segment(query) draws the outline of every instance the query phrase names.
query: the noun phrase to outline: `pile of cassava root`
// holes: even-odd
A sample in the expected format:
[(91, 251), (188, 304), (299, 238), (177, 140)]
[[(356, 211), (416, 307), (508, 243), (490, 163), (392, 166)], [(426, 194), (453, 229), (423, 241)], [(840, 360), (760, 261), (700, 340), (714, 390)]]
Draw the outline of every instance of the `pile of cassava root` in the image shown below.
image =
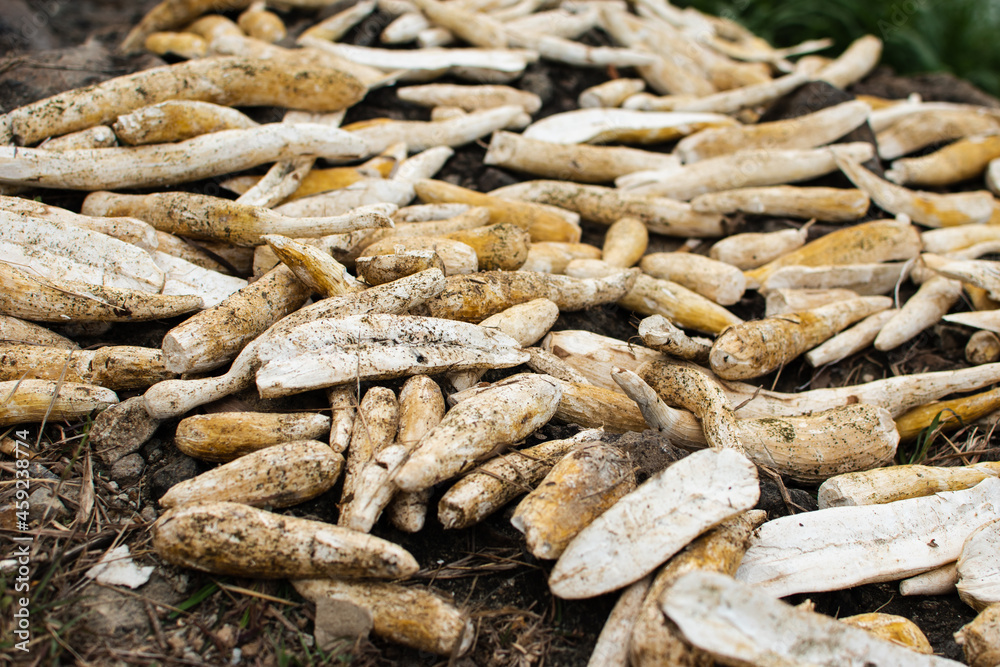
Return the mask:
[[(842, 90), (866, 76), (880, 59), (881, 40), (868, 35), (831, 60), (824, 40), (776, 50), (735, 23), (658, 0), (365, 0), (343, 3), (298, 35), (287, 36), (282, 14), (326, 9), (326, 0), (163, 0), (124, 39), (123, 52), (149, 50), (178, 62), (55, 95), (0, 115), (0, 420), (7, 426), (97, 415), (91, 441), (110, 462), (140, 448), (164, 421), (178, 419), (174, 444), (185, 455), (221, 464), (168, 490), (152, 534), (156, 554), (173, 564), (218, 574), (289, 579), (304, 598), (355, 605), (381, 638), (454, 658), (471, 649), (477, 637), (467, 611), (434, 590), (406, 582), (422, 565), (403, 547), (370, 534), (379, 521), (415, 533), (430, 520), (460, 530), (516, 503), (511, 522), (547, 569), (552, 594), (572, 600), (621, 591), (590, 665), (799, 664), (945, 665), (909, 619), (877, 614), (835, 620), (778, 598), (896, 580), (903, 595), (958, 594), (981, 615), (955, 633), (970, 665), (1000, 663), (1000, 462), (943, 467), (893, 465), (898, 445), (929, 428), (956, 428), (1000, 408), (1000, 378), (1000, 270), (983, 256), (1000, 252), (1000, 115), (998, 110), (970, 105), (852, 96)], [(969, 327), (968, 367), (795, 393), (767, 391), (759, 380), (801, 357), (817, 369), (864, 351), (898, 349), (941, 320)], [(525, 68), (539, 58), (609, 72), (608, 80), (581, 93), (578, 109), (535, 120), (542, 100), (516, 86)], [(42, 325), (149, 321), (185, 316), (156, 349), (118, 345), (85, 350)], [(530, 178), (485, 194), (433, 178), (459, 146), (489, 141), (485, 163)], [(635, 462), (606, 435), (651, 429), (690, 453), (637, 483)], [(644, 317), (632, 342), (552, 326), (561, 314), (609, 304)], [(818, 488), (818, 510), (771, 520), (758, 508), (761, 471)], [(403, 102), (431, 108), (429, 121), (371, 120), (340, 126), (346, 110), (386, 86)], [(792, 119), (768, 120), (769, 107), (807, 86), (831, 102)], [(337, 525), (285, 514), (281, 510), (339, 488)], [(385, 17), (381, 49), (346, 44), (344, 35), (375, 11)], [(198, 409), (254, 387), (271, 410), (251, 413)], [(326, 411), (288, 413), (278, 400), (305, 392), (325, 392)], [(79, 213), (42, 203), (46, 188), (88, 191)], [(782, 232), (732, 233), (745, 217), (798, 220)], [(580, 427), (573, 437), (524, 446), (550, 419)], [(732, 311), (751, 289), (766, 297), (766, 312), (746, 322)], [(259, 124), (237, 109), (260, 106), (288, 109), (281, 122)], [(219, 178), (231, 197), (192, 194), (182, 184)], [(581, 223), (606, 226), (602, 247), (581, 243)], [(666, 236), (677, 240), (675, 252), (648, 252)], [(578, 41), (595, 29), (610, 47)], [(809, 220), (835, 229), (812, 239)]]

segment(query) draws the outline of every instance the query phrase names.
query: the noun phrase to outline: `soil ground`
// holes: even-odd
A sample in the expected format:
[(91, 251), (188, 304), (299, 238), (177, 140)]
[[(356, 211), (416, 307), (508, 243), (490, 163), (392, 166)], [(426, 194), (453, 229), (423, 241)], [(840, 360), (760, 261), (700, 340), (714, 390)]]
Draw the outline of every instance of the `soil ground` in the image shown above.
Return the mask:
[[(47, 517), (37, 517), (32, 575), (32, 650), (24, 655), (3, 643), (0, 654), (31, 664), (200, 664), (520, 665), (584, 666), (615, 598), (614, 594), (578, 602), (553, 599), (545, 582), (551, 563), (537, 561), (525, 550), (522, 536), (510, 526), (510, 507), (471, 529), (446, 532), (432, 520), (422, 533), (406, 536), (380, 524), (374, 532), (407, 547), (424, 567), (416, 581), (451, 595), (472, 612), (476, 628), (475, 648), (467, 657), (451, 661), (372, 638), (320, 651), (313, 638), (314, 605), (303, 601), (286, 582), (217, 577), (166, 565), (150, 550), (148, 528), (157, 515), (157, 499), (171, 485), (208, 467), (175, 451), (170, 441), (176, 421), (165, 423), (129, 463), (110, 466), (87, 443), (88, 422), (49, 425), (39, 437), (35, 472), (58, 498)], [(5, 111), (56, 92), (162, 63), (154, 56), (119, 57), (113, 47), (156, 0), (45, 1), (5, 0), (0, 19), (0, 105)], [(789, 391), (854, 383), (890, 375), (965, 367), (963, 348), (970, 332), (960, 327), (939, 324), (902, 349), (883, 354), (869, 350), (832, 367), (814, 370), (800, 362), (762, 380), (763, 385)], [(892, 582), (809, 596), (820, 612), (840, 616), (876, 610), (908, 616), (922, 628), (939, 654), (960, 660), (962, 656), (951, 635), (975, 614), (955, 596), (900, 598)], [(534, 66), (516, 85), (542, 95), (545, 105), (539, 116), (575, 108), (578, 92), (609, 77), (608, 71), (575, 69), (544, 63)], [(900, 449), (899, 461), (922, 460), (942, 465), (998, 459), (998, 442), (987, 427), (968, 427), (956, 433), (928, 438), (922, 453), (911, 444)], [(852, 91), (898, 98), (917, 91), (925, 98), (998, 105), (996, 100), (946, 75), (903, 79), (881, 69)], [(83, 576), (108, 547), (126, 543), (138, 562), (156, 566), (152, 581), (137, 591), (99, 586)], [(481, 164), (485, 146), (476, 144), (460, 149), (439, 177), (483, 191), (520, 180), (520, 176)], [(156, 347), (175, 320), (149, 324), (61, 328), (84, 346), (117, 343)], [(555, 328), (586, 329), (624, 339), (633, 338), (638, 317), (609, 306), (563, 316)], [(348, 120), (380, 116), (426, 118), (426, 112), (398, 101), (392, 89), (382, 89), (351, 110)], [(295, 515), (335, 521), (339, 488), (291, 511)], [(774, 516), (789, 512), (772, 481), (765, 481), (761, 504)], [(0, 611), (4, 643), (10, 635), (13, 579), (7, 577)], [(45, 201), (71, 208), (79, 207), (79, 193), (49, 191), (36, 193)], [(746, 230), (772, 229), (802, 223), (748, 218), (732, 221)], [(733, 309), (741, 317), (761, 317), (764, 301), (753, 293)], [(350, 35), (359, 44), (371, 39), (386, 17), (376, 14)], [(788, 485), (794, 502), (807, 508), (815, 507), (815, 489)], [(73, 520), (91, 487), (96, 497), (95, 510), (85, 522)], [(568, 435), (573, 427), (550, 425), (528, 442)], [(295, 408), (322, 407), (322, 395), (295, 397)], [(292, 34), (311, 19), (305, 14), (286, 14)], [(670, 447), (647, 433), (647, 449), (668, 451)], [(602, 229), (587, 227), (584, 240), (600, 244)], [(258, 405), (253, 395), (239, 395), (228, 405)], [(218, 189), (212, 181), (185, 186), (203, 192)], [(661, 248), (677, 247), (673, 240), (654, 239)], [(10, 502), (9, 492), (0, 487), (0, 506)], [(275, 110), (253, 110), (259, 118), (272, 117)], [(3, 518), (5, 543), (14, 526)], [(14, 469), (9, 457), (2, 464), (5, 476)], [(833, 228), (816, 225), (811, 231), (816, 236)]]

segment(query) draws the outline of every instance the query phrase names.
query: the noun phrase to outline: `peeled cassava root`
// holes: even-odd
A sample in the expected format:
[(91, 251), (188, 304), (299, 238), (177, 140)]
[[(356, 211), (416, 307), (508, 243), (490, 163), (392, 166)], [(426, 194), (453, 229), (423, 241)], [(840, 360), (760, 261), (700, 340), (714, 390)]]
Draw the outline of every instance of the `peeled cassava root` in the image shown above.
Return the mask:
[(7, 426), (25, 423), (37, 423), (47, 418), (56, 420), (80, 418), (118, 403), (118, 396), (109, 389), (87, 384), (35, 379), (0, 382), (0, 426)]
[(284, 62), (237, 57), (211, 57), (143, 71), (109, 80), (90, 88), (71, 90), (10, 111), (11, 129), (16, 140), (22, 145), (32, 145), (45, 138), (113, 121), (117, 116), (150, 104), (169, 99), (189, 99), (233, 106), (278, 105), (312, 111), (333, 111), (353, 105), (364, 95), (364, 86), (353, 76), (345, 72), (295, 59)]
[[(758, 464), (770, 467), (795, 479), (806, 481), (821, 481), (835, 475), (880, 466), (891, 460), (899, 440), (894, 423), (886, 410), (872, 405), (857, 404), (828, 409), (797, 417), (777, 416), (738, 419), (720, 387), (701, 371), (660, 362), (643, 363), (629, 385), (628, 371), (615, 370), (612, 375), (639, 404), (649, 424), (687, 446), (700, 446), (702, 436), (707, 445), (718, 448), (733, 448), (744, 453)], [(702, 435), (685, 412), (672, 409), (665, 405), (655, 406), (656, 397), (642, 397), (629, 386), (641, 379), (667, 401), (690, 410), (701, 420)]]
[(754, 506), (759, 494), (755, 467), (742, 454), (729, 450), (705, 450), (691, 455), (652, 477), (618, 502), (574, 537), (560, 557), (550, 575), (549, 585), (555, 595), (569, 599), (592, 597), (624, 586), (643, 577), (701, 533), (728, 518)]
[(510, 367), (524, 362), (527, 357), (515, 340), (497, 330), (488, 329), (463, 322), (416, 316), (370, 314), (329, 320), (323, 319), (294, 328), (282, 341), (274, 341), (262, 350), (259, 357), (264, 363), (257, 373), (257, 385), (263, 397), (281, 396), (362, 379), (387, 379), (424, 373)]
[(709, 357), (713, 371), (722, 378), (732, 380), (752, 378), (767, 374), (828, 339), (848, 326), (876, 312), (889, 308), (893, 302), (887, 297), (861, 297), (847, 301), (834, 303), (808, 310), (789, 313), (734, 325), (721, 334), (713, 345)]
[[(218, 400), (178, 425), (174, 442), (183, 453), (225, 464), (168, 491), (153, 543), (166, 560), (235, 576), (287, 576), (317, 606), (317, 632), (335, 602), (368, 615), (374, 634), (453, 659), (469, 650), (478, 630), (468, 612), (410, 583), (372, 581), (413, 575), (417, 563), (398, 547), (365, 536), (382, 515), (408, 533), (420, 530), (438, 484), (453, 483), (438, 505), (439, 521), (451, 530), (472, 525), (530, 491), (512, 517), (536, 558), (561, 558), (552, 571), (552, 591), (566, 597), (598, 595), (627, 585), (615, 622), (615, 655), (597, 650), (590, 665), (894, 661), (901, 653), (814, 618), (791, 622), (773, 603), (736, 592), (728, 607), (770, 621), (751, 638), (765, 644), (775, 627), (831, 648), (826, 655), (733, 655), (694, 638), (723, 639), (719, 619), (699, 606), (723, 585), (686, 585), (679, 576), (688, 569), (735, 572), (762, 512), (743, 511), (757, 500), (755, 467), (811, 484), (846, 471), (882, 472), (902, 435), (958, 420), (933, 417), (943, 409), (966, 421), (993, 404), (949, 401), (950, 395), (1000, 380), (992, 366), (785, 395), (738, 382), (778, 368), (867, 311), (807, 322), (797, 306), (790, 315), (745, 323), (759, 303), (745, 288), (775, 299), (782, 288), (840, 288), (889, 295), (925, 249), (965, 261), (991, 251), (989, 234), (931, 249), (931, 235), (920, 237), (906, 216), (829, 231), (829, 224), (761, 236), (726, 237), (750, 215), (854, 223), (872, 202), (932, 225), (995, 215), (997, 202), (981, 192), (951, 200), (916, 193), (877, 178), (856, 163), (871, 155), (872, 143), (830, 147), (824, 145), (869, 120), (889, 153), (996, 131), (996, 119), (985, 111), (854, 100), (791, 120), (756, 123), (762, 108), (810, 80), (846, 86), (874, 66), (881, 44), (875, 37), (859, 41), (836, 61), (809, 56), (787, 61), (820, 45), (775, 49), (729, 20), (680, 10), (661, 0), (637, 0), (631, 7), (570, 1), (562, 8), (531, 16), (543, 2), (378, 0), (381, 16), (365, 22), (363, 34), (388, 15), (400, 16), (382, 35), (386, 42), (417, 41), (424, 49), (372, 49), (334, 42), (377, 8), (366, 0), (310, 28), (298, 38), (299, 51), (269, 44), (285, 32), (260, 0), (240, 16), (240, 24), (205, 12), (243, 10), (250, 0), (163, 0), (125, 42), (193, 60), (67, 92), (0, 117), (0, 186), (145, 190), (272, 164), (265, 177), (236, 177), (237, 201), (159, 192), (91, 195), (83, 215), (57, 222), (114, 236), (100, 253), (83, 233), (62, 244), (76, 264), (50, 263), (13, 225), (0, 238), (14, 278), (0, 288), (2, 311), (81, 329), (89, 320), (173, 317), (203, 310), (186, 321), (170, 321), (162, 350), (133, 359), (119, 349), (51, 350), (36, 343), (73, 346), (33, 327), (0, 322), (9, 383), (2, 419), (56, 419), (109, 405), (97, 453), (110, 465), (165, 420)], [(590, 89), (579, 99), (588, 108), (532, 122), (542, 102), (532, 94), (501, 86), (427, 86), (399, 90), (403, 101), (435, 106), (430, 121), (375, 119), (337, 128), (368, 88), (448, 74), (481, 82), (510, 81), (540, 57), (583, 65), (635, 66), (643, 80), (620, 80)], [(921, 523), (936, 511), (930, 491), (964, 492), (996, 475), (986, 467), (900, 481), (873, 474), (867, 488), (837, 490), (847, 504), (924, 500), (899, 527), (908, 557), (923, 555), (912, 522), (935, 535), (940, 526)], [(587, 308), (611, 316), (625, 333), (635, 322), (628, 314), (657, 314), (637, 331), (579, 354), (571, 345), (533, 346), (563, 312)], [(584, 425), (615, 431), (658, 430), (640, 437), (700, 450), (635, 488), (635, 472), (648, 472), (594, 432), (535, 443)], [(527, 181), (486, 194), (455, 187), (455, 168), (433, 181), (454, 145), (491, 142), (484, 162), (551, 181)], [(888, 172), (890, 182), (941, 183), (985, 170), (990, 151), (966, 152), (967, 139), (933, 157), (901, 160)], [(868, 317), (864, 343), (817, 350), (809, 359), (825, 365), (886, 335), (875, 347), (888, 350), (916, 333), (913, 298), (905, 312)], [(927, 255), (913, 277), (941, 290), (946, 311), (958, 298), (958, 280), (988, 289), (988, 264), (962, 267)], [(345, 467), (335, 526), (275, 515), (260, 508), (284, 507), (332, 489)], [(205, 278), (174, 258), (252, 278), (226, 292), (201, 291), (202, 298), (166, 299)], [(913, 117), (964, 111), (955, 128), (925, 127), (916, 138), (889, 123)], [(860, 189), (795, 187), (786, 183), (841, 167)], [(26, 204), (10, 205), (19, 230), (53, 219)], [(680, 139), (676, 152), (571, 142), (612, 140), (626, 144)], [(156, 383), (125, 408), (112, 393), (75, 381), (131, 390)], [(834, 550), (831, 560), (888, 576), (881, 565)], [(267, 0), (278, 11), (329, 6), (329, 0)], [(615, 42), (611, 48), (570, 41), (598, 26)], [(298, 111), (254, 115), (262, 125), (230, 107), (282, 105)], [(880, 513), (850, 516), (863, 541), (867, 524), (887, 525)], [(536, 372), (495, 381), (502, 367), (525, 363)], [(438, 373), (456, 406), (446, 413), (443, 392), (425, 373)], [(102, 291), (63, 280), (84, 273), (101, 283)], [(783, 551), (799, 557), (812, 543), (790, 538)], [(679, 252), (658, 234), (691, 239)], [(414, 197), (434, 204), (392, 213)], [(274, 413), (217, 413), (247, 405)], [(936, 161), (963, 153), (971, 166)], [(602, 247), (591, 223), (609, 226)], [(461, 39), (477, 48), (437, 48)], [(1000, 163), (986, 177), (995, 192)]]
[(171, 487), (160, 499), (160, 505), (167, 508), (203, 501), (226, 501), (256, 506), (285, 507), (306, 501), (328, 490), (336, 482), (343, 464), (343, 458), (324, 443), (313, 441), (296, 441), (281, 445), (277, 445), (249, 454)]
[(181, 506), (162, 515), (153, 527), (153, 547), (161, 557), (174, 564), (219, 574), (268, 578), (362, 577), (382, 578), (401, 578), (417, 572), (418, 565), (412, 556), (402, 548), (388, 541), (321, 522), (279, 515), (232, 502), (200, 502)]
[(943, 492), (931, 496), (907, 499), (879, 505), (834, 507), (772, 520), (758, 530), (736, 577), (777, 598), (798, 592), (841, 589), (865, 583), (896, 580), (938, 567), (958, 558), (968, 535), (982, 524), (997, 518), (997, 498), (1000, 494), (1000, 479), (988, 478), (968, 490)]
[(175, 433), (174, 443), (180, 451), (189, 456), (209, 461), (229, 461), (256, 451), (286, 442), (317, 439), (330, 431), (331, 419), (325, 415), (305, 412), (290, 413), (221, 412), (212, 414), (190, 416), (180, 422)]
[(472, 623), (467, 614), (440, 595), (423, 588), (395, 583), (371, 581), (353, 581), (345, 579), (300, 579), (292, 582), (296, 589), (304, 598), (316, 602), (324, 598), (348, 601), (368, 610), (372, 617), (374, 633), (397, 643), (441, 655), (462, 655), (471, 647), (474, 636)]
[(713, 658), (735, 664), (862, 664), (866, 662), (896, 666), (913, 665), (942, 667), (961, 664), (931, 655), (925, 655), (874, 637), (867, 632), (818, 613), (799, 610), (754, 587), (745, 585), (723, 574), (706, 572), (692, 572), (683, 576), (663, 597), (662, 608), (667, 617), (679, 627), (684, 636), (698, 648), (709, 653)]
[(395, 477), (396, 484), (405, 491), (418, 491), (471, 469), (478, 460), (498, 446), (510, 444), (526, 436), (549, 421), (557, 408), (562, 392), (558, 383), (542, 375), (523, 375), (492, 387), (460, 403), (446, 414), (442, 421), (423, 437), (419, 445)]
[(106, 346), (96, 350), (68, 350), (38, 345), (0, 343), (0, 380), (13, 380), (24, 378), (55, 380), (97, 385), (116, 390), (141, 389), (176, 375), (164, 367), (161, 350), (131, 346)]

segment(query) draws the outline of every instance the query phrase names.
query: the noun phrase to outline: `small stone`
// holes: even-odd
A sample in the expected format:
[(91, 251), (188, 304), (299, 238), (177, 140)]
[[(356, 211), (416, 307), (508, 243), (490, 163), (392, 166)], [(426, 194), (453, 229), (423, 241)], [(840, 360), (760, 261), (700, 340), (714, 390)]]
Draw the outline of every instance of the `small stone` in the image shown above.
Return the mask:
[(151, 417), (146, 410), (143, 396), (137, 396), (111, 406), (96, 417), (91, 432), (91, 439), (96, 451), (107, 465), (111, 465), (127, 455), (138, 450), (153, 434), (161, 422)]
[(112, 588), (96, 584), (85, 586), (82, 592), (83, 600), (81, 604), (85, 612), (82, 617), (84, 627), (95, 635), (101, 636), (122, 635), (133, 632), (145, 635), (150, 632), (149, 621), (142, 602), (138, 598), (121, 593)]
[(30, 521), (40, 521), (47, 515), (47, 519), (59, 518), (70, 515), (68, 510), (48, 486), (41, 486), (29, 495), (28, 499), (29, 507), (28, 512)]
[(150, 478), (150, 489), (151, 497), (159, 499), (172, 487), (176, 484), (196, 476), (199, 472), (198, 465), (195, 459), (188, 457), (183, 458), (162, 468), (154, 473)]
[(215, 634), (217, 642), (224, 648), (229, 649), (235, 646), (237, 637), (237, 634), (233, 626), (227, 624), (217, 631)]
[(158, 517), (158, 514), (155, 508), (151, 505), (146, 505), (140, 513), (140, 517), (146, 522), (151, 523), (155, 522)]
[(322, 598), (316, 604), (315, 637), (316, 644), (321, 650), (325, 650), (337, 641), (345, 638), (352, 639), (367, 637), (373, 626), (372, 618), (369, 611), (359, 606), (346, 601), (329, 598)]
[(133, 453), (125, 456), (117, 461), (111, 468), (110, 474), (113, 479), (122, 485), (130, 485), (139, 479), (143, 471), (145, 463), (141, 455)]

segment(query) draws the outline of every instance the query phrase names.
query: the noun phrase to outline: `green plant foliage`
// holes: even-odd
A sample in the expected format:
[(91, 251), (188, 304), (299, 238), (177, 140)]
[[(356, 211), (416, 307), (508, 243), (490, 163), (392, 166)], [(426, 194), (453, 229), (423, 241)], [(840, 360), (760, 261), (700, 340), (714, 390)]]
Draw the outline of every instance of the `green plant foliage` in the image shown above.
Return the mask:
[(1000, 50), (995, 47), (996, 36), (1000, 30), (1000, 2), (991, 0), (677, 0), (674, 4), (681, 7), (692, 6), (702, 11), (736, 20), (776, 46), (788, 46), (810, 39), (828, 37), (836, 42), (827, 55), (839, 54), (851, 41), (865, 34), (874, 34), (885, 41), (882, 63), (891, 66), (898, 73), (949, 72), (968, 80), (994, 95), (1000, 95)]

